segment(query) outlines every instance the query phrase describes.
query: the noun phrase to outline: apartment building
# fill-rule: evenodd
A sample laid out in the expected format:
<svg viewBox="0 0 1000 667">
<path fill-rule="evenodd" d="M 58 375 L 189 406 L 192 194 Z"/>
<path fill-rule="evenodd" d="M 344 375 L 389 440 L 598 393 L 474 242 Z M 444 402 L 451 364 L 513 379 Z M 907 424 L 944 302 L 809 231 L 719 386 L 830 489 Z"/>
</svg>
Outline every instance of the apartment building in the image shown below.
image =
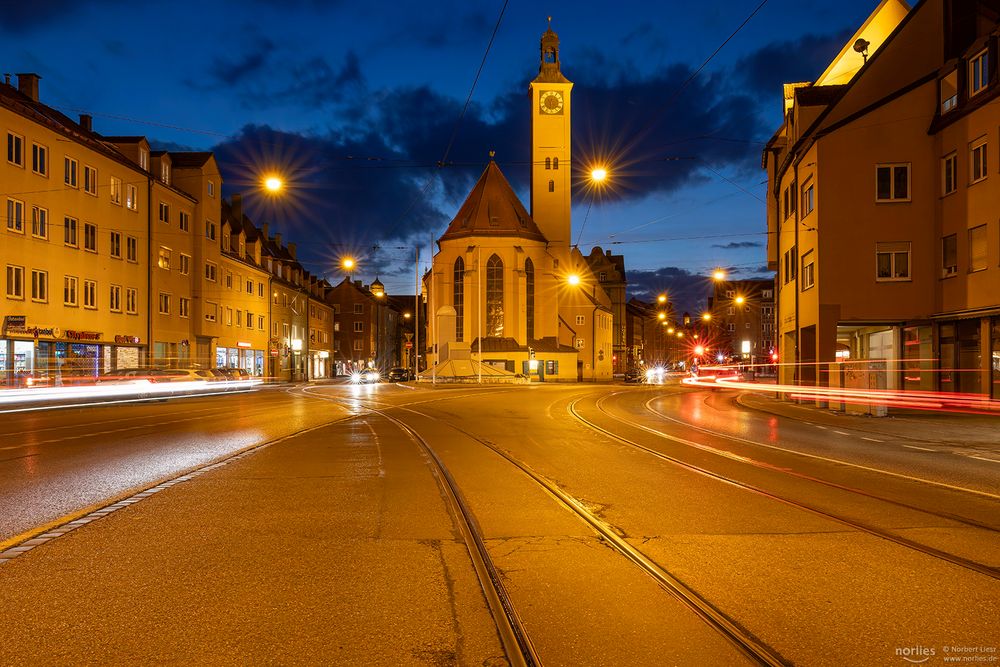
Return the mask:
<svg viewBox="0 0 1000 667">
<path fill-rule="evenodd" d="M 713 295 L 709 298 L 707 311 L 711 316 L 709 329 L 713 332 L 711 345 L 716 353 L 727 359 L 735 359 L 750 363 L 769 363 L 774 347 L 775 334 L 774 327 L 774 280 L 757 280 L 715 281 Z"/>
<path fill-rule="evenodd" d="M 151 340 L 148 315 L 149 233 L 149 194 L 146 171 L 92 131 L 92 119 L 84 114 L 76 121 L 39 102 L 40 77 L 33 73 L 18 74 L 16 88 L 9 79 L 0 84 L 0 130 L 6 153 L 0 163 L 0 183 L 5 215 L 0 246 L 0 265 L 4 266 L 3 326 L 0 332 L 0 376 L 6 385 L 32 373 L 55 382 L 121 367 L 136 367 L 145 361 Z"/>
<path fill-rule="evenodd" d="M 629 368 L 626 317 L 626 289 L 627 283 L 624 256 L 612 254 L 611 250 L 604 251 L 598 246 L 592 249 L 586 260 L 591 272 L 610 300 L 612 328 L 612 374 L 621 376 Z"/>
<path fill-rule="evenodd" d="M 990 145 L 1000 143 L 997 71 L 1000 6 L 993 0 L 924 0 L 911 9 L 900 0 L 883 0 L 817 81 L 784 86 L 785 121 L 765 147 L 762 163 L 768 174 L 768 263 L 777 273 L 776 323 L 781 361 L 801 363 L 781 367 L 781 381 L 809 384 L 842 381 L 842 368 L 856 370 L 865 386 L 962 392 L 1000 397 L 1000 230 L 995 212 L 1000 198 L 1000 152 Z"/>
</svg>

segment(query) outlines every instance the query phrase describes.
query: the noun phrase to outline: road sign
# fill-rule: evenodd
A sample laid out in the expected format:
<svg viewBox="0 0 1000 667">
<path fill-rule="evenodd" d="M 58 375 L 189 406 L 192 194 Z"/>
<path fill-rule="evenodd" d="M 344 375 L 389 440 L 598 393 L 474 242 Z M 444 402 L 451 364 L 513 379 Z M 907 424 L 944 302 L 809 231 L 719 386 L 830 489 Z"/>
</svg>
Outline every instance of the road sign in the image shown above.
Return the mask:
<svg viewBox="0 0 1000 667">
<path fill-rule="evenodd" d="M 408 341 L 405 344 L 405 348 L 408 349 L 412 348 L 413 347 L 413 343 Z"/>
</svg>

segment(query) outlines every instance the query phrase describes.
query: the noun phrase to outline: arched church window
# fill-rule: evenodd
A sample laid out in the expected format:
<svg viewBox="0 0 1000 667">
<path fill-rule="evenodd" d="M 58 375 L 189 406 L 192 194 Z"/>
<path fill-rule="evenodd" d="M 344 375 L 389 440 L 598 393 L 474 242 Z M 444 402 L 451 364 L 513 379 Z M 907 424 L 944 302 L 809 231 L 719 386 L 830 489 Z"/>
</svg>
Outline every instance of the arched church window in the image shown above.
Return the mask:
<svg viewBox="0 0 1000 667">
<path fill-rule="evenodd" d="M 503 337 L 504 333 L 503 272 L 503 261 L 494 253 L 488 260 L 486 270 L 486 327 L 485 336 L 490 337 Z"/>
<path fill-rule="evenodd" d="M 527 343 L 535 339 L 534 327 L 535 321 L 535 273 L 532 260 L 529 257 L 525 262 L 526 292 L 526 331 Z"/>
<path fill-rule="evenodd" d="M 548 191 L 550 192 L 554 192 L 554 180 L 549 180 L 548 183 Z"/>
<path fill-rule="evenodd" d="M 455 260 L 454 270 L 453 291 L 453 306 L 456 312 L 456 341 L 463 341 L 464 337 L 464 276 L 465 268 L 463 258 L 460 257 Z"/>
<path fill-rule="evenodd" d="M 551 162 L 551 158 L 547 157 L 545 159 L 545 169 L 547 170 L 551 169 L 552 165 Z"/>
<path fill-rule="evenodd" d="M 558 157 L 554 157 L 556 158 L 553 158 L 553 169 L 558 169 L 559 167 L 559 161 Z"/>
</svg>

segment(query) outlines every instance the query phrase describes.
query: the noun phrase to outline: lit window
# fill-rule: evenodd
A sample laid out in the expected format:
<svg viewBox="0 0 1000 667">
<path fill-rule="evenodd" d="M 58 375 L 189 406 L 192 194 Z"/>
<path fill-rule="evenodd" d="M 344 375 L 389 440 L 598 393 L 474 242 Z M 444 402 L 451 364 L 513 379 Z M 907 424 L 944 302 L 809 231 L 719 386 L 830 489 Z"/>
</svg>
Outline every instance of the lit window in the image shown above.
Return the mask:
<svg viewBox="0 0 1000 667">
<path fill-rule="evenodd" d="M 162 269 L 169 270 L 171 261 L 171 249 L 161 246 L 158 253 L 158 267 Z"/>
<path fill-rule="evenodd" d="M 957 94 L 958 90 L 957 83 L 957 71 L 953 71 L 940 80 L 940 89 L 941 111 L 942 114 L 949 112 L 957 106 Z"/>
<path fill-rule="evenodd" d="M 110 198 L 113 204 L 121 205 L 122 193 L 122 182 L 120 178 L 112 176 L 110 179 Z"/>
<path fill-rule="evenodd" d="M 131 184 L 126 184 L 126 207 L 131 210 L 136 211 L 138 210 L 138 192 L 136 186 Z"/>
<path fill-rule="evenodd" d="M 910 164 L 901 164 L 893 165 L 877 165 L 876 170 L 876 201 L 881 202 L 906 201 L 910 200 L 909 176 Z"/>
<path fill-rule="evenodd" d="M 575 341 L 575 346 L 577 349 L 581 349 L 585 347 L 585 342 L 583 338 L 576 338 Z"/>
<path fill-rule="evenodd" d="M 876 280 L 880 282 L 907 281 L 911 279 L 910 260 L 911 244 L 907 242 L 878 242 L 876 246 Z"/>
<path fill-rule="evenodd" d="M 170 185 L 170 165 L 164 158 L 161 162 L 161 181 L 165 184 Z"/>
</svg>

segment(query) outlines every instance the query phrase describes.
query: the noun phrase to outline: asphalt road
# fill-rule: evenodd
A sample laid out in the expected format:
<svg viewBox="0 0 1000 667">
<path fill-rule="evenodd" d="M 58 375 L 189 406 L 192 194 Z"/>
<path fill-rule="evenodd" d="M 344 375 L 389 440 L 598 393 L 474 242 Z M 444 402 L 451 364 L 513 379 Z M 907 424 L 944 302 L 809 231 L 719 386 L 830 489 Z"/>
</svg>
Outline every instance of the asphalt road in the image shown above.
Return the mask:
<svg viewBox="0 0 1000 667">
<path fill-rule="evenodd" d="M 878 420 L 840 417 L 748 396 L 683 388 L 567 385 L 431 389 L 385 385 L 370 387 L 320 385 L 155 403 L 5 415 L 0 426 L 0 546 L 27 545 L 0 566 L 0 664 L 272 663 L 277 664 L 505 664 L 504 651 L 438 471 L 400 422 L 424 439 L 452 477 L 530 640 L 544 665 L 723 665 L 755 663 L 704 616 L 706 608 L 787 663 L 811 665 L 928 664 L 941 664 L 946 651 L 967 648 L 995 661 L 1000 652 L 1000 431 L 986 419 Z M 93 514 L 97 508 L 249 448 L 241 457 Z M 663 577 L 702 602 L 700 615 Z"/>
</svg>

